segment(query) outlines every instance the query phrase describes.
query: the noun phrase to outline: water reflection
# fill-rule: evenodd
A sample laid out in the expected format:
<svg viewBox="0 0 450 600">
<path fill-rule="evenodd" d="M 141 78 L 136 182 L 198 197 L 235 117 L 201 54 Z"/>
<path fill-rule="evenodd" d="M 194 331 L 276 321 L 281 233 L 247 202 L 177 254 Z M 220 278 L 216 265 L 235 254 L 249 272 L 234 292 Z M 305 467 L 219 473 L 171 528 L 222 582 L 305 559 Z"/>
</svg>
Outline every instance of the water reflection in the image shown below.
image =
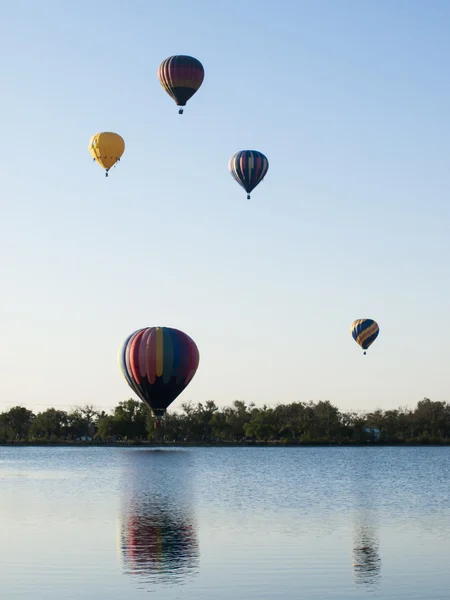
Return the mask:
<svg viewBox="0 0 450 600">
<path fill-rule="evenodd" d="M 379 548 L 379 542 L 377 520 L 377 500 L 378 488 L 376 479 L 373 475 L 372 462 L 372 454 L 361 453 L 360 457 L 361 461 L 360 465 L 361 469 L 355 469 L 356 480 L 354 482 L 354 500 L 356 505 L 354 515 L 353 552 L 352 561 L 355 584 L 362 585 L 369 591 L 374 591 L 378 588 L 381 581 L 381 558 Z"/>
<path fill-rule="evenodd" d="M 194 516 L 192 511 L 191 492 L 189 477 L 189 453 L 173 451 L 159 452 L 151 451 L 129 452 L 128 468 L 122 482 L 122 505 L 120 519 L 120 545 L 124 571 L 128 575 L 139 577 L 139 582 L 151 585 L 158 583 L 181 583 L 198 571 L 199 549 Z"/>
<path fill-rule="evenodd" d="M 361 521 L 356 527 L 353 544 L 353 567 L 356 584 L 362 584 L 369 588 L 376 587 L 379 583 L 381 579 L 381 558 L 379 552 L 379 545 L 377 533 L 375 527 L 368 523 L 363 514 Z"/>
</svg>

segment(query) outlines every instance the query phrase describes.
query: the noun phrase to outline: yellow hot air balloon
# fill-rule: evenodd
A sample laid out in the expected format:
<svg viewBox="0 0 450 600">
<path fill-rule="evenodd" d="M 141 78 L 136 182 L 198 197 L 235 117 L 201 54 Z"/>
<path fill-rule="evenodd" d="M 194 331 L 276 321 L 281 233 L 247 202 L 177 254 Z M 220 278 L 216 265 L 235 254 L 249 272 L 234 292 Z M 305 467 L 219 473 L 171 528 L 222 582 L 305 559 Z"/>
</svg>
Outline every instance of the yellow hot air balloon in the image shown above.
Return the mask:
<svg viewBox="0 0 450 600">
<path fill-rule="evenodd" d="M 92 136 L 89 143 L 89 150 L 94 160 L 98 162 L 106 171 L 106 176 L 108 176 L 109 169 L 118 161 L 119 161 L 125 150 L 125 142 L 121 136 L 112 132 L 101 132 Z"/>
</svg>

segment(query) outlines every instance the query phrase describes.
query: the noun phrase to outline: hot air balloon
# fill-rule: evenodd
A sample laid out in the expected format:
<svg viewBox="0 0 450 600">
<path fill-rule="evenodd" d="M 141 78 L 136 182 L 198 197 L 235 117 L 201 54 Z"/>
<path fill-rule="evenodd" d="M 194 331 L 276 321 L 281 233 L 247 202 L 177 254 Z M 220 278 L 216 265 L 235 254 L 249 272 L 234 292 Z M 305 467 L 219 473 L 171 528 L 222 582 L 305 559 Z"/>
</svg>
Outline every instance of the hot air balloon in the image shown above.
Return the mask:
<svg viewBox="0 0 450 600">
<path fill-rule="evenodd" d="M 125 150 L 125 142 L 121 136 L 112 132 L 101 132 L 92 136 L 89 143 L 89 150 L 94 160 L 98 162 L 106 171 L 106 177 L 108 176 L 108 172 L 115 163 L 119 161 Z"/>
<path fill-rule="evenodd" d="M 251 150 L 244 150 L 238 152 L 231 157 L 229 161 L 229 170 L 234 179 L 247 191 L 247 199 L 250 199 L 250 193 L 264 178 L 268 170 L 269 164 L 267 157 L 259 151 Z"/>
<path fill-rule="evenodd" d="M 350 329 L 354 340 L 359 344 L 364 351 L 364 356 L 366 353 L 366 351 L 369 347 L 377 338 L 379 333 L 379 327 L 377 323 L 371 319 L 365 318 L 356 320 L 352 324 Z"/>
<path fill-rule="evenodd" d="M 119 366 L 126 381 L 139 398 L 147 405 L 158 421 L 163 417 L 168 407 L 186 387 L 195 375 L 199 362 L 199 352 L 195 343 L 188 335 L 176 329 L 165 327 L 148 327 L 136 331 L 127 338 L 119 350 Z"/>
<path fill-rule="evenodd" d="M 178 106 L 184 107 L 189 99 L 195 94 L 202 84 L 204 79 L 204 68 L 200 61 L 193 57 L 184 55 L 174 55 L 164 60 L 161 64 L 158 70 L 159 81 L 166 92 L 171 96 Z M 181 107 L 178 114 L 183 114 L 183 110 Z"/>
</svg>

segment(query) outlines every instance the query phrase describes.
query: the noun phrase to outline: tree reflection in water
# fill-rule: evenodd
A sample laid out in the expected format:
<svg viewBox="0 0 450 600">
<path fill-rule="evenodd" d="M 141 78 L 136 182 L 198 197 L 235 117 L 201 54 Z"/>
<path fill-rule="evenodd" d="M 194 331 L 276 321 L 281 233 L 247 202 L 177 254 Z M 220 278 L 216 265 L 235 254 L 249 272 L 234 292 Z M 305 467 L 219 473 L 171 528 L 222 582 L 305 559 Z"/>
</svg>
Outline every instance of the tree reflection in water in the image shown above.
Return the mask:
<svg viewBox="0 0 450 600">
<path fill-rule="evenodd" d="M 197 573 L 199 561 L 199 547 L 190 498 L 189 478 L 185 476 L 185 464 L 186 456 L 177 456 L 185 453 L 173 452 L 145 452 L 139 451 L 131 458 L 132 467 L 124 479 L 120 525 L 120 546 L 124 572 L 130 576 L 139 576 L 141 583 L 181 583 L 187 578 Z"/>
</svg>

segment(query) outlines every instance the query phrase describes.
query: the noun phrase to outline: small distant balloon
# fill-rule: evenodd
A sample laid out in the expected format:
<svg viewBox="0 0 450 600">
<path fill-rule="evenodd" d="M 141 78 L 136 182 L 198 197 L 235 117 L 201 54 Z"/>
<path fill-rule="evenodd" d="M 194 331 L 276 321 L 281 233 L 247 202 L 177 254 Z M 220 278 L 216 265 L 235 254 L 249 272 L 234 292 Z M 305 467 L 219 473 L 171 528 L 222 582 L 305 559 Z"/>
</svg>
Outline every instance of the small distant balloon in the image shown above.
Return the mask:
<svg viewBox="0 0 450 600">
<path fill-rule="evenodd" d="M 365 356 L 366 351 L 376 339 L 379 334 L 379 327 L 375 320 L 364 318 L 353 321 L 350 329 L 353 338 L 364 351 Z"/>
<path fill-rule="evenodd" d="M 111 132 L 101 132 L 92 136 L 89 143 L 89 150 L 93 158 L 100 166 L 106 170 L 106 178 L 108 175 L 108 171 L 119 161 L 123 154 L 125 149 L 125 143 L 123 138 L 118 134 Z"/>
<path fill-rule="evenodd" d="M 267 157 L 259 151 L 253 150 L 242 150 L 233 155 L 229 161 L 229 170 L 236 182 L 243 187 L 247 193 L 247 199 L 250 199 L 250 194 L 255 187 L 264 179 L 269 167 L 269 163 Z"/>
<path fill-rule="evenodd" d="M 197 59 L 193 57 L 185 55 L 174 55 L 164 60 L 161 64 L 158 70 L 158 78 L 163 88 L 167 93 L 175 102 L 177 106 L 184 107 L 189 99 L 196 93 L 203 83 L 204 77 L 204 69 L 202 63 Z M 180 108 L 179 114 L 183 114 L 183 108 Z"/>
<path fill-rule="evenodd" d="M 118 360 L 121 371 L 126 381 L 139 398 L 146 404 L 158 421 L 164 416 L 169 405 L 177 398 L 190 382 L 196 373 L 199 362 L 199 351 L 194 341 L 186 334 L 179 330 L 167 327 L 148 327 L 137 330 L 126 339 L 119 350 Z"/>
</svg>

